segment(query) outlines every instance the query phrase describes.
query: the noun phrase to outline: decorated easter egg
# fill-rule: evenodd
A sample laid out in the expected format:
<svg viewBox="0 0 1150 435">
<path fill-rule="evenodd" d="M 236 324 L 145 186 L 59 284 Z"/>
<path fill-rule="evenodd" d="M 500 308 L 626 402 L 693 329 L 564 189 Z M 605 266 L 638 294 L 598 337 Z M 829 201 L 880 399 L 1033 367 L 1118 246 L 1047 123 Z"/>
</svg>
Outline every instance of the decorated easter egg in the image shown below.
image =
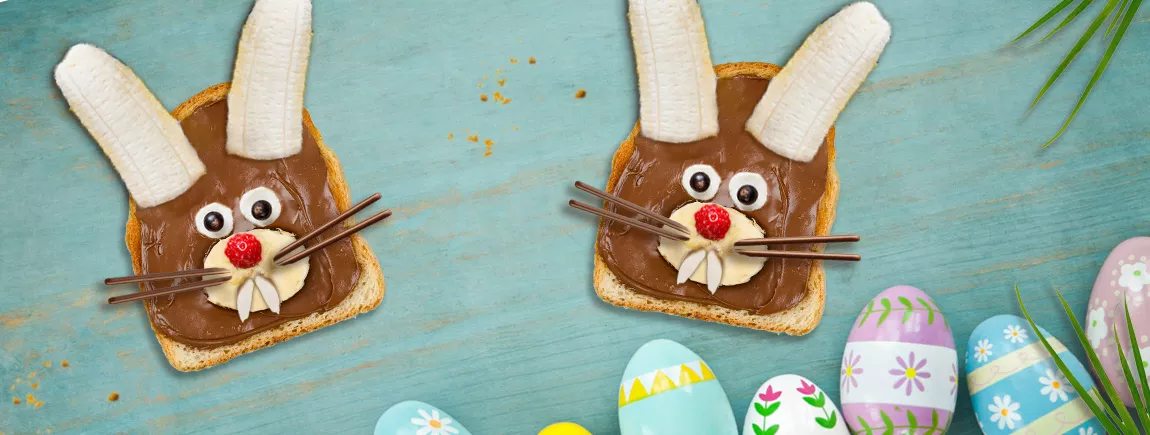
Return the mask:
<svg viewBox="0 0 1150 435">
<path fill-rule="evenodd" d="M 967 383 L 976 417 L 985 434 L 1031 433 L 1036 434 L 1102 434 L 1103 429 L 1055 363 L 1025 319 L 1012 315 L 998 315 L 983 321 L 971 334 L 966 355 Z M 1076 357 L 1057 339 L 1041 328 L 1042 333 L 1070 369 L 1075 378 L 1088 388 L 1094 389 L 1093 381 Z"/>
<path fill-rule="evenodd" d="M 764 383 L 758 390 L 752 400 L 744 420 L 743 435 L 779 434 L 804 434 L 848 435 L 848 429 L 834 404 L 824 391 L 807 379 L 797 375 L 789 374 L 774 377 Z"/>
<path fill-rule="evenodd" d="M 377 422 L 374 432 L 375 435 L 470 435 L 470 432 L 445 412 L 431 405 L 417 401 L 406 401 L 394 405 L 383 413 Z"/>
<path fill-rule="evenodd" d="M 637 350 L 626 367 L 619 390 L 619 422 L 621 435 L 713 434 L 720 435 L 736 435 L 738 432 L 734 416 L 726 395 L 711 369 L 698 355 L 677 342 L 659 339 L 647 343 Z"/>
<path fill-rule="evenodd" d="M 1118 353 L 1118 346 L 1114 341 L 1113 327 L 1117 324 L 1118 330 L 1117 336 L 1131 366 L 1131 372 L 1135 373 L 1133 354 L 1125 316 L 1124 297 L 1132 314 L 1145 311 L 1150 305 L 1150 272 L 1147 267 L 1150 263 L 1150 237 L 1137 237 L 1122 242 L 1110 253 L 1096 279 L 1088 304 L 1085 320 L 1082 324 L 1091 346 L 1097 354 L 1105 373 L 1113 383 L 1123 402 L 1130 407 L 1134 406 Z M 1134 345 L 1139 347 L 1144 358 L 1150 355 L 1150 316 L 1134 315 L 1133 326 L 1137 337 Z"/>
<path fill-rule="evenodd" d="M 869 302 L 853 325 L 845 346 L 840 374 L 840 401 L 846 422 L 854 433 L 941 433 L 948 428 L 955 407 L 958 377 L 957 355 L 951 330 L 945 317 L 933 300 L 923 291 L 911 286 L 896 286 L 884 290 Z"/>
<path fill-rule="evenodd" d="M 538 435 L 591 435 L 591 433 L 581 426 L 577 424 L 569 422 L 563 422 L 550 425 L 540 431 Z"/>
</svg>

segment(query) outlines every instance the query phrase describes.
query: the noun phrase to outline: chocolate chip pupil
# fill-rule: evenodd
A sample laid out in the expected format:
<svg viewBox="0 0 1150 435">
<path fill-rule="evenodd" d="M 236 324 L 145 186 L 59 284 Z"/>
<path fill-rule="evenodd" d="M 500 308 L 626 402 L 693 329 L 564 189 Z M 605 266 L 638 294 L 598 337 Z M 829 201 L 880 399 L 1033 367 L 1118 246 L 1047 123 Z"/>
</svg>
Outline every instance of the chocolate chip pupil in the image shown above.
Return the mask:
<svg viewBox="0 0 1150 435">
<path fill-rule="evenodd" d="M 268 201 L 264 200 L 260 200 L 255 202 L 252 206 L 251 214 L 254 218 L 258 220 L 262 220 L 266 219 L 271 216 L 272 209 L 271 205 Z"/>
<path fill-rule="evenodd" d="M 224 224 L 223 216 L 219 212 L 213 211 L 206 214 L 204 218 L 204 227 L 212 232 L 218 231 L 222 229 Z"/>
<path fill-rule="evenodd" d="M 690 180 L 690 184 L 691 188 L 697 192 L 704 192 L 708 189 L 710 184 L 710 180 L 708 176 L 702 172 L 698 172 L 693 174 Z"/>
<path fill-rule="evenodd" d="M 741 203 L 749 205 L 754 203 L 757 199 L 758 195 L 757 189 L 752 186 L 748 185 L 743 185 L 737 192 L 737 198 Z"/>
</svg>

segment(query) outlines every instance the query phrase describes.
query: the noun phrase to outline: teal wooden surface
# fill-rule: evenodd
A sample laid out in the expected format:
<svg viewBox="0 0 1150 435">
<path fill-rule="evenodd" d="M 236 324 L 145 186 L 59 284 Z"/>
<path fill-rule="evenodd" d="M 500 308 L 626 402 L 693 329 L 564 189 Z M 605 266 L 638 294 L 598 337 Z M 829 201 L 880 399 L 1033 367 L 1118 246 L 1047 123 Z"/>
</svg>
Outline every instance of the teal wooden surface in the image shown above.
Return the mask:
<svg viewBox="0 0 1150 435">
<path fill-rule="evenodd" d="M 1096 40 L 1029 118 L 1022 114 L 1040 85 L 1086 24 L 1085 20 L 1039 48 L 1008 48 L 1006 43 L 1052 2 L 877 0 L 895 33 L 880 64 L 838 121 L 839 172 L 843 182 L 835 233 L 862 233 L 862 263 L 829 265 L 826 316 L 813 334 L 795 338 L 611 307 L 597 299 L 590 284 L 595 220 L 565 209 L 574 179 L 605 184 L 611 155 L 636 120 L 637 95 L 623 0 L 547 1 L 316 1 L 306 104 L 329 145 L 339 154 L 355 198 L 379 191 L 396 216 L 365 233 L 387 274 L 387 297 L 374 312 L 199 373 L 178 373 L 166 364 L 140 305 L 106 307 L 102 278 L 131 272 L 122 236 L 127 204 L 125 189 L 99 149 L 69 112 L 52 80 L 52 69 L 72 43 L 87 42 L 103 47 L 132 67 L 170 109 L 208 85 L 229 80 L 239 30 L 252 4 L 248 1 L 192 0 L 182 2 L 11 0 L 0 4 L 0 360 L 0 387 L 21 400 L 33 393 L 40 408 L 0 399 L 0 433 L 211 432 L 368 432 L 385 408 L 409 397 L 438 405 L 479 435 L 531 433 L 553 422 L 572 419 L 596 433 L 617 432 L 616 397 L 619 378 L 632 352 L 651 338 L 674 338 L 704 357 L 718 375 L 739 417 L 762 380 L 790 371 L 811 378 L 836 398 L 841 349 L 853 320 L 866 301 L 889 285 L 911 284 L 926 290 L 946 312 L 961 348 L 975 324 L 996 313 L 1018 313 L 1011 289 L 1019 283 L 1044 327 L 1068 340 L 1068 327 L 1054 303 L 1052 288 L 1063 289 L 1080 314 L 1097 270 L 1111 247 L 1125 239 L 1150 232 L 1147 178 L 1150 12 L 1139 14 L 1098 89 L 1069 132 L 1053 148 L 1039 150 L 1073 104 L 1102 48 Z M 845 3 L 840 0 L 701 0 L 714 61 L 785 61 L 811 30 Z M 952 433 L 976 432 L 967 394 L 962 393 Z M 513 100 L 504 106 L 478 100 L 495 89 Z M 485 159 L 484 139 L 495 142 Z"/>
</svg>

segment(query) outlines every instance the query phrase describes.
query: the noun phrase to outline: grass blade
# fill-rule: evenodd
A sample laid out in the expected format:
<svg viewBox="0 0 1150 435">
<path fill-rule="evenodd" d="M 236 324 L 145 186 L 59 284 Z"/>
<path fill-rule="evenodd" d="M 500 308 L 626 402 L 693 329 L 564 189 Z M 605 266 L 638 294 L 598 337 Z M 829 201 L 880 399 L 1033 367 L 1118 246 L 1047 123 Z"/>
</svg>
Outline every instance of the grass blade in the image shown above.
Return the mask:
<svg viewBox="0 0 1150 435">
<path fill-rule="evenodd" d="M 1042 87 L 1028 110 L 1028 111 L 1033 109 L 1053 84 L 1081 51 L 1090 39 L 1097 31 L 1101 25 L 1109 15 L 1119 0 L 1109 0 L 1103 9 L 1091 24 L 1087 30 L 1080 38 Z M 1060 136 L 1068 124 L 1068 122 L 1058 134 Z M 1047 145 L 1054 140 L 1052 139 Z"/>
<path fill-rule="evenodd" d="M 1090 344 L 1081 325 L 1078 321 L 1069 305 L 1060 292 L 1055 290 L 1058 297 L 1063 306 L 1065 312 L 1070 319 L 1074 330 L 1084 348 L 1090 362 L 1095 372 L 1099 377 L 1106 393 L 1106 398 L 1110 401 L 1112 409 L 1120 418 L 1120 423 L 1126 429 L 1123 433 L 1138 433 L 1133 421 L 1128 411 L 1121 401 L 1109 377 L 1105 375 L 1105 372 L 1097 355 Z"/>
<path fill-rule="evenodd" d="M 1071 22 L 1084 10 L 1091 4 L 1093 3 L 1093 0 L 1083 0 L 1076 8 L 1072 10 L 1064 20 L 1056 27 L 1039 41 L 1040 43 L 1045 41 L 1051 37 Z"/>
<path fill-rule="evenodd" d="M 1068 6 L 1074 0 L 1063 0 L 1048 12 L 1012 41 L 1013 42 L 1017 42 L 1044 24 Z"/>
<path fill-rule="evenodd" d="M 1115 25 L 1119 22 L 1120 18 L 1123 14 L 1122 13 L 1127 7 L 1129 3 L 1129 0 L 1122 0 L 1122 3 L 1119 5 L 1118 10 L 1112 17 L 1111 22 L 1103 38 L 1109 38 L 1112 32 L 1115 28 Z"/>
<path fill-rule="evenodd" d="M 1150 425 L 1150 409 L 1150 385 L 1148 385 L 1145 364 L 1145 359 L 1141 352 L 1140 348 L 1134 344 L 1136 335 L 1133 326 L 1128 305 L 1128 301 L 1124 297 L 1124 310 L 1125 310 L 1128 335 L 1132 344 L 1132 348 L 1136 370 L 1141 388 L 1141 392 L 1131 390 L 1131 395 L 1137 398 L 1141 395 L 1146 408 L 1138 410 L 1141 414 L 1139 417 L 1144 427 Z"/>
<path fill-rule="evenodd" d="M 1095 71 L 1071 113 L 1055 136 L 1044 144 L 1043 149 L 1048 146 L 1064 133 L 1079 111 L 1095 85 L 1105 70 L 1143 0 L 1130 0 L 1130 3 L 1126 9 L 1121 23 L 1118 27 L 1114 36 L 1106 50 Z M 1099 19 L 1108 14 L 1117 0 L 1110 0 L 1104 10 L 1099 16 Z M 1096 19 L 1092 24 L 1088 34 L 1092 34 L 1097 28 L 1101 21 Z"/>
<path fill-rule="evenodd" d="M 1115 342 L 1121 365 L 1126 383 L 1133 398 L 1139 420 L 1145 423 L 1144 416 L 1146 413 L 1146 408 L 1138 389 L 1135 383 L 1134 376 L 1131 370 L 1128 359 L 1126 357 L 1125 352 L 1118 336 L 1118 328 L 1116 323 L 1112 325 L 1113 333 L 1113 341 Z M 1134 339 L 1132 335 L 1131 339 Z"/>
<path fill-rule="evenodd" d="M 1015 290 L 1021 311 L 1035 334 L 1051 356 L 1059 370 L 1065 375 L 1072 386 L 1102 425 L 1107 433 L 1117 434 L 1121 433 L 1109 414 L 1111 410 L 1108 404 L 1102 400 L 1097 400 L 1076 378 L 1056 352 L 1034 322 L 1026 309 L 1018 286 L 1016 285 Z M 1086 348 L 1090 349 L 1088 343 L 1083 335 L 1082 340 Z M 1099 372 L 1101 376 L 1105 376 L 1104 372 Z"/>
</svg>

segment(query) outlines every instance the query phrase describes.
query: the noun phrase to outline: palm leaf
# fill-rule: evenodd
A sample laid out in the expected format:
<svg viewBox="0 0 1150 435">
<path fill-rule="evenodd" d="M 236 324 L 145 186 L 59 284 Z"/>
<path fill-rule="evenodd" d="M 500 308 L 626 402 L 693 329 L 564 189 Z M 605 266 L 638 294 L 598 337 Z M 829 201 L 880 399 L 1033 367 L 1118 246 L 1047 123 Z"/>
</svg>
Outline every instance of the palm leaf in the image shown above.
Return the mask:
<svg viewBox="0 0 1150 435">
<path fill-rule="evenodd" d="M 1046 41 L 1071 22 L 1084 10 L 1091 4 L 1093 3 L 1093 0 L 1084 0 L 1067 15 L 1063 21 L 1039 41 L 1039 43 Z"/>
<path fill-rule="evenodd" d="M 1130 3 L 1125 11 L 1122 21 L 1090 80 L 1071 113 L 1055 136 L 1054 136 L 1044 144 L 1043 148 L 1048 146 L 1064 133 L 1079 111 L 1095 85 L 1105 70 L 1143 0 L 1130 0 Z M 1104 18 L 1110 11 L 1118 0 L 1110 0 L 1098 18 Z M 1100 19 L 1096 19 L 1087 34 L 1092 35 L 1101 23 Z"/>
<path fill-rule="evenodd" d="M 1104 38 L 1108 38 L 1111 34 L 1119 20 L 1122 15 L 1121 11 L 1125 10 L 1129 3 L 1129 0 L 1123 0 L 1119 7 L 1116 13 L 1112 16 L 1110 25 L 1108 27 L 1107 31 L 1104 36 Z"/>
<path fill-rule="evenodd" d="M 1084 34 L 1079 39 L 1041 88 L 1028 110 L 1032 110 L 1042 98 L 1049 89 L 1057 80 L 1082 50 L 1090 39 L 1097 31 L 1119 0 L 1109 0 L 1104 8 L 1098 15 Z"/>
<path fill-rule="evenodd" d="M 1029 34 L 1043 25 L 1069 5 L 1074 0 L 1063 0 L 1022 33 L 1015 38 L 1013 42 L 1017 42 Z"/>
<path fill-rule="evenodd" d="M 1025 306 L 1019 289 L 1016 284 L 1015 291 L 1022 313 L 1028 322 L 1031 328 L 1053 359 L 1055 364 L 1066 377 L 1078 394 L 1087 405 L 1103 426 L 1107 433 L 1120 434 L 1115 422 L 1102 410 L 1110 411 L 1109 406 L 1105 401 L 1096 400 L 1075 376 L 1051 345 L 1033 320 Z M 1090 349 L 1089 344 L 1084 336 L 1080 334 L 1085 348 Z M 1073 321 L 1074 316 L 1070 315 Z M 1102 373 L 1101 377 L 1106 376 Z"/>
<path fill-rule="evenodd" d="M 1118 336 L 1118 329 L 1117 324 L 1112 324 L 1113 333 L 1113 337 L 1119 357 L 1125 380 L 1128 388 L 1134 400 L 1139 420 L 1146 423 L 1143 416 L 1146 414 L 1146 408 L 1135 384 L 1134 376 L 1131 371 L 1129 363 L 1126 357 L 1125 352 Z"/>
<path fill-rule="evenodd" d="M 1089 344 L 1089 342 L 1081 325 L 1078 321 L 1068 303 L 1060 292 L 1055 289 L 1055 292 L 1063 306 L 1065 313 L 1070 319 L 1073 327 L 1081 343 L 1083 343 L 1085 351 L 1090 362 L 1096 373 L 1105 373 L 1097 354 Z M 1129 432 L 1138 433 L 1133 420 L 1126 407 L 1122 405 L 1114 385 L 1108 376 L 1099 376 L 1107 397 L 1110 401 L 1112 410 L 1120 417 L 1116 422 L 1119 421 Z"/>
<path fill-rule="evenodd" d="M 1144 426 L 1150 424 L 1150 385 L 1148 382 L 1144 362 L 1145 360 L 1139 347 L 1134 344 L 1134 337 L 1136 337 L 1127 302 L 1124 297 L 1124 306 L 1127 322 L 1127 329 L 1132 348 L 1139 381 L 1142 387 L 1141 394 L 1136 390 L 1132 389 L 1130 394 L 1137 399 L 1141 395 L 1145 408 L 1138 410 L 1141 413 L 1140 418 Z"/>
</svg>

